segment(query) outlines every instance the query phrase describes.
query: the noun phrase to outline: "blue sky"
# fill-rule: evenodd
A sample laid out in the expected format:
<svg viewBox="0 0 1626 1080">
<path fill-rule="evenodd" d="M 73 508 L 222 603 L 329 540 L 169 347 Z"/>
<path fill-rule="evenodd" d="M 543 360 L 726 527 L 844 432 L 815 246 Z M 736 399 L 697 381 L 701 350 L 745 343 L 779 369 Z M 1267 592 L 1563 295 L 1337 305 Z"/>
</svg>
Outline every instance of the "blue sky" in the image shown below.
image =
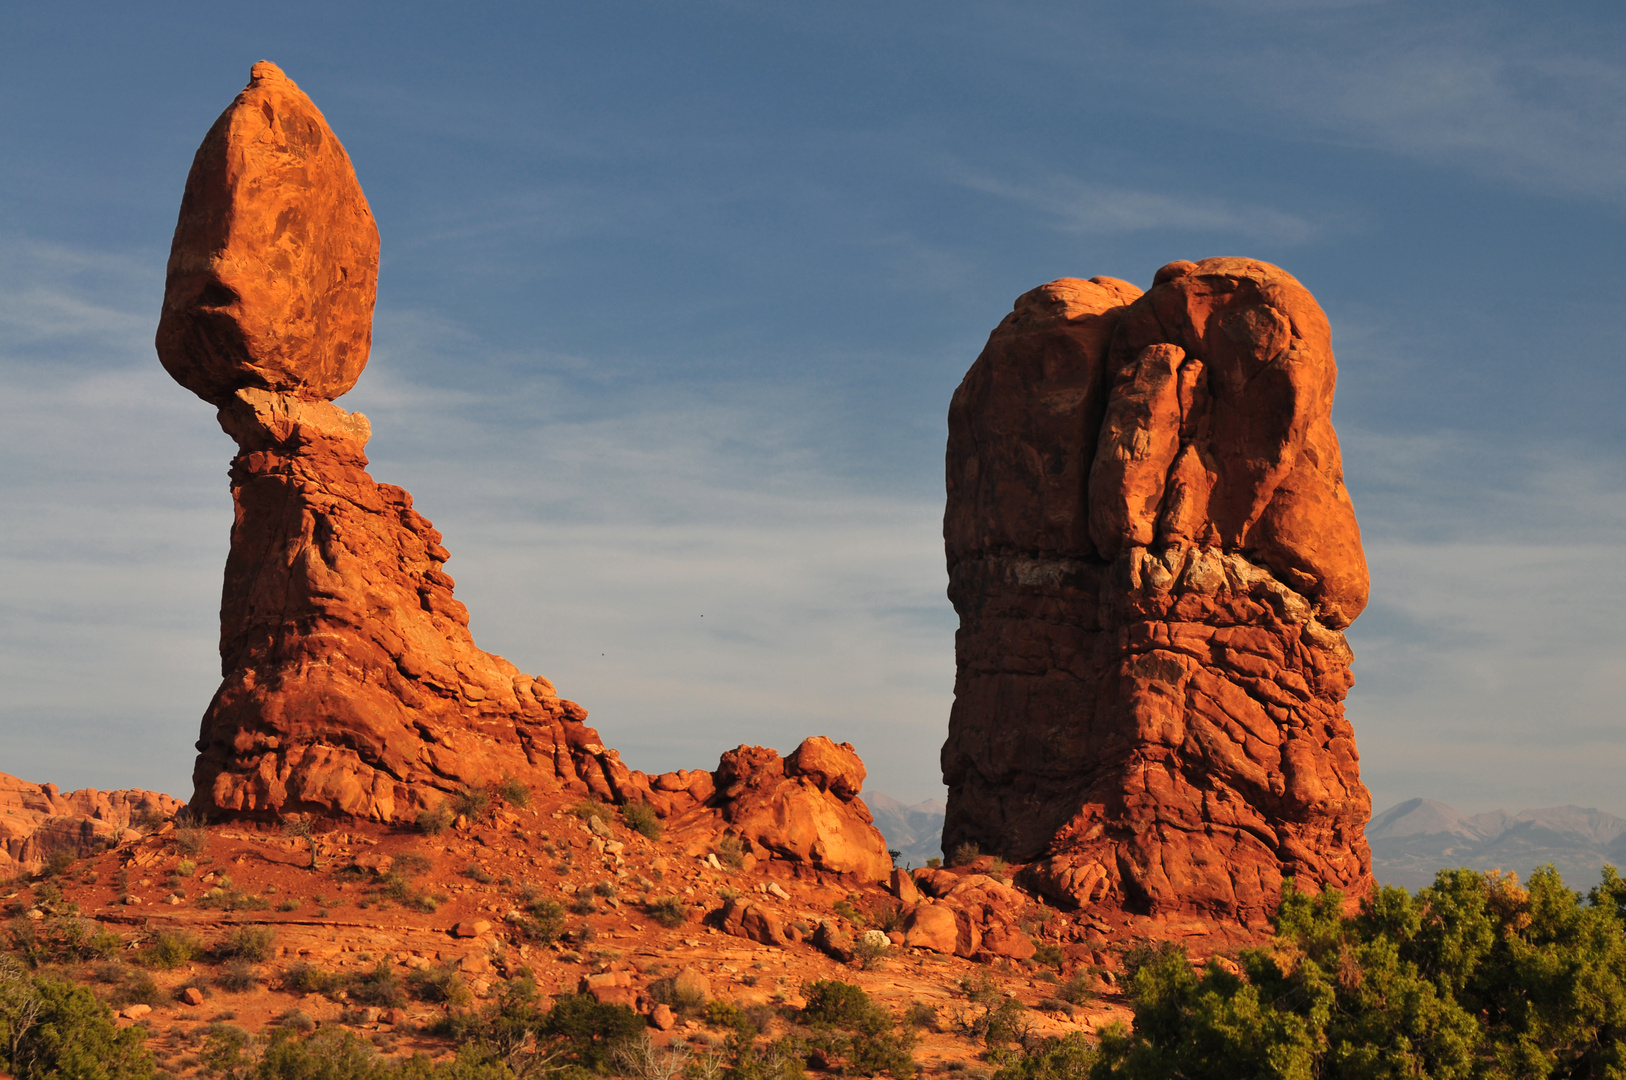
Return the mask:
<svg viewBox="0 0 1626 1080">
<path fill-rule="evenodd" d="M 372 363 L 344 404 L 373 419 L 373 476 L 405 486 L 443 533 L 480 644 L 556 681 L 636 768 L 700 767 L 742 740 L 788 749 L 807 733 L 856 742 L 879 790 L 910 801 L 933 796 L 954 671 L 939 529 L 946 405 L 958 381 L 1017 294 L 1054 277 L 1109 274 L 1145 285 L 1163 262 L 1225 254 L 1265 258 L 1299 276 L 1329 312 L 1341 374 L 1335 418 L 1374 576 L 1373 603 L 1352 631 L 1358 683 L 1348 702 L 1377 808 L 1421 794 L 1471 810 L 1578 803 L 1625 814 L 1626 722 L 1626 356 L 1626 15 L 1619 6 L 1256 1 L 1124 5 L 695 3 L 298 5 L 4 5 L 0 20 L 0 771 L 71 786 L 151 786 L 187 796 L 196 723 L 217 681 L 216 614 L 231 511 L 225 473 L 232 447 L 207 406 L 168 380 L 151 352 L 170 234 L 192 151 L 260 58 L 275 60 L 313 97 L 347 146 L 380 225 L 383 253 Z"/>
</svg>

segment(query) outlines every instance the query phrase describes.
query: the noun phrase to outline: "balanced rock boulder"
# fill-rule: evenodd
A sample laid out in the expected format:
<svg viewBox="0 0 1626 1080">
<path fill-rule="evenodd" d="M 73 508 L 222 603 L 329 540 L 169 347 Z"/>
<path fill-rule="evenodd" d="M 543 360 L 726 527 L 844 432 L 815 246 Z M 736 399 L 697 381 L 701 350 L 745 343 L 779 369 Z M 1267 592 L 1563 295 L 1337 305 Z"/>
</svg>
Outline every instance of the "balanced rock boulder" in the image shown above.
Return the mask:
<svg viewBox="0 0 1626 1080">
<path fill-rule="evenodd" d="M 263 61 L 252 66 L 250 84 L 212 126 L 196 154 L 187 182 L 166 275 L 166 289 L 157 342 L 160 360 L 177 381 L 218 406 L 227 404 L 235 390 L 251 387 L 317 400 L 337 398 L 354 386 L 368 358 L 379 254 L 379 233 L 348 156 L 317 107 L 275 64 Z"/>
<path fill-rule="evenodd" d="M 368 358 L 378 250 L 377 231 L 345 151 L 315 106 L 274 64 L 255 64 L 250 83 L 210 130 L 193 163 L 172 247 L 157 343 L 160 359 L 175 379 L 218 408 L 218 420 L 240 449 L 229 471 L 235 511 L 221 607 L 222 683 L 203 717 L 192 807 L 212 817 L 314 813 L 396 821 L 437 806 L 455 792 L 511 778 L 544 791 L 565 787 L 613 798 L 613 777 L 628 772 L 584 722 L 586 710 L 558 696 L 552 684 L 476 647 L 444 564 L 450 555 L 404 489 L 375 482 L 367 471 L 368 420 L 330 402 L 355 384 Z"/>
<path fill-rule="evenodd" d="M 1223 258 L 1166 265 L 1147 294 L 1115 278 L 1057 280 L 1020 297 L 963 381 L 950 406 L 945 531 L 951 598 L 958 613 L 956 696 L 941 764 L 949 790 L 944 850 L 969 843 L 1029 866 L 1029 882 L 1068 904 L 1258 924 L 1278 899 L 1283 878 L 1359 892 L 1370 886 L 1370 859 L 1362 831 L 1371 806 L 1342 702 L 1351 685 L 1351 652 L 1341 631 L 1365 608 L 1369 579 L 1330 417 L 1336 373 L 1327 319 L 1309 292 L 1282 269 L 1252 260 Z"/>
</svg>

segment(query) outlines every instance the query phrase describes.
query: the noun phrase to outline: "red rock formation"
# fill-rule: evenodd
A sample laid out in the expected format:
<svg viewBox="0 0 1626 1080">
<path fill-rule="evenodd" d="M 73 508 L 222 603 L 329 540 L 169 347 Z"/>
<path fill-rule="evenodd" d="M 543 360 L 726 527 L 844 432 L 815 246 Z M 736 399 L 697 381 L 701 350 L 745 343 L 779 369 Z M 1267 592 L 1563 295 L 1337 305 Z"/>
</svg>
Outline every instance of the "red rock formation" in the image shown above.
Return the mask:
<svg viewBox="0 0 1626 1080">
<path fill-rule="evenodd" d="M 1369 582 L 1330 415 L 1336 372 L 1326 319 L 1308 291 L 1280 269 L 1247 259 L 1214 259 L 1165 266 L 1146 295 L 1115 279 L 1059 280 L 1022 296 L 970 370 L 951 404 L 945 530 L 952 599 L 960 616 L 956 699 L 941 760 L 949 794 L 944 849 L 968 842 L 1034 866 L 1031 881 L 1058 899 L 1146 914 L 1183 914 L 1255 924 L 1277 900 L 1283 876 L 1358 892 L 1371 883 L 1363 831 L 1370 807 L 1341 700 L 1351 685 L 1350 652 L 1341 632 L 1364 608 Z"/>
<path fill-rule="evenodd" d="M 163 793 L 135 789 L 104 792 L 89 788 L 62 794 L 54 784 L 33 784 L 0 772 L 0 876 L 9 876 L 17 870 L 36 871 L 56 852 L 66 851 L 77 857 L 87 856 L 115 843 L 124 830 L 141 823 L 168 820 L 183 804 Z"/>
<path fill-rule="evenodd" d="M 178 381 L 218 407 L 220 424 L 240 447 L 229 474 L 236 510 L 221 609 L 223 683 L 204 715 L 192 805 L 209 815 L 270 815 L 295 811 L 407 820 L 453 792 L 511 777 L 545 790 L 567 785 L 609 796 L 605 773 L 620 764 L 583 722 L 586 710 L 559 698 L 551 685 L 476 647 L 443 565 L 449 553 L 403 489 L 375 483 L 365 470 L 368 422 L 326 401 L 353 386 L 367 360 L 377 263 L 378 233 L 344 150 L 310 100 L 274 64 L 255 64 L 251 82 L 210 130 L 194 161 L 175 234 L 157 343 L 160 359 Z"/>
<path fill-rule="evenodd" d="M 693 811 L 718 815 L 745 842 L 815 869 L 879 879 L 891 868 L 884 841 L 858 795 L 866 772 L 851 747 L 813 737 L 783 762 L 774 751 L 743 747 L 724 756 L 718 772 L 688 771 L 652 777 L 628 769 L 584 722 L 586 710 L 558 696 L 552 684 L 476 647 L 443 566 L 450 553 L 403 489 L 376 483 L 366 471 L 369 422 L 327 401 L 353 387 L 367 360 L 378 253 L 378 235 L 346 153 L 310 100 L 274 64 L 255 64 L 250 84 L 209 131 L 193 165 L 176 230 L 156 348 L 175 379 L 218 407 L 218 422 L 240 447 L 229 471 L 235 511 L 221 610 L 222 683 L 203 718 L 192 806 L 209 816 L 269 817 L 296 812 L 408 822 L 460 791 L 511 778 L 540 791 L 571 789 L 615 803 L 648 802 L 663 817 Z"/>
</svg>

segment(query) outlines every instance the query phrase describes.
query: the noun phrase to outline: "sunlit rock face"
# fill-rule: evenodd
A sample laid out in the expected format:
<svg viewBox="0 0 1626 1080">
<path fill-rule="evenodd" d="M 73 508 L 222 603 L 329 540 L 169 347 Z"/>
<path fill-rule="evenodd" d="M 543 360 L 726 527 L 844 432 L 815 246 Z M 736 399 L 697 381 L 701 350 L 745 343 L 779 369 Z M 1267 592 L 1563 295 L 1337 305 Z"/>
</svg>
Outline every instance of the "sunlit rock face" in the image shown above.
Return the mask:
<svg viewBox="0 0 1626 1080">
<path fill-rule="evenodd" d="M 252 68 L 250 83 L 210 129 L 193 162 L 175 232 L 156 344 L 161 362 L 177 381 L 218 407 L 219 422 L 240 447 L 229 471 L 235 511 L 221 607 L 222 684 L 203 718 L 192 806 L 211 816 L 270 816 L 293 812 L 406 820 L 465 788 L 512 778 L 542 790 L 569 786 L 610 795 L 610 774 L 628 772 L 584 722 L 586 710 L 557 696 L 552 684 L 476 647 L 444 564 L 450 553 L 400 487 L 376 483 L 366 471 L 367 419 L 330 403 L 356 384 L 368 359 L 379 250 L 378 232 L 345 150 L 311 100 L 277 66 L 263 61 Z"/>
<path fill-rule="evenodd" d="M 1063 901 L 1151 915 L 1190 915 L 1257 925 L 1276 903 L 1284 877 L 1360 892 L 1370 885 L 1370 857 L 1361 831 L 1371 810 L 1342 701 L 1351 685 L 1351 653 L 1342 632 L 1366 605 L 1369 578 L 1330 416 L 1337 373 L 1327 320 L 1308 290 L 1275 266 L 1246 259 L 1219 258 L 1164 266 L 1148 292 L 1111 278 L 1057 280 L 1020 296 L 962 382 L 950 406 L 945 531 L 951 598 L 959 615 L 956 695 L 941 763 L 949 792 L 944 851 L 968 842 L 1031 866 L 1032 883 Z"/>
</svg>

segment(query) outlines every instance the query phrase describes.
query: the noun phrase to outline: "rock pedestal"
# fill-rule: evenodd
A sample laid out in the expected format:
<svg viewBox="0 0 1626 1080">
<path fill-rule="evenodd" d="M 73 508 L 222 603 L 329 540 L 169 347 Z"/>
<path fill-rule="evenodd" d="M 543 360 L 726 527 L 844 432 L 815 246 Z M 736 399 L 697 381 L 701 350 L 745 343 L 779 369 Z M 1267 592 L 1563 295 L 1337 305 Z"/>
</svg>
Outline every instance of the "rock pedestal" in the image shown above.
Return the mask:
<svg viewBox="0 0 1626 1080">
<path fill-rule="evenodd" d="M 941 764 L 949 791 L 944 848 L 968 844 L 1030 866 L 1030 883 L 1069 904 L 1257 923 L 1274 906 L 1287 875 L 1307 889 L 1327 883 L 1353 893 L 1370 887 L 1370 858 L 1362 833 L 1371 806 L 1341 702 L 1353 682 L 1343 630 L 1365 607 L 1369 581 L 1330 416 L 1336 372 L 1326 317 L 1309 293 L 1281 269 L 1251 260 L 1223 258 L 1164 266 L 1149 293 L 1112 278 L 1055 281 L 1021 296 L 955 393 L 950 413 L 945 530 L 951 597 L 958 613 L 956 696 Z"/>
<path fill-rule="evenodd" d="M 170 258 L 156 349 L 175 379 L 217 407 L 220 424 L 240 447 L 229 471 L 235 511 L 221 607 L 222 682 L 203 719 L 191 806 L 210 816 L 272 816 L 296 812 L 406 821 L 455 792 L 512 778 L 545 791 L 566 786 L 610 796 L 610 774 L 627 772 L 584 723 L 586 710 L 557 696 L 553 686 L 476 647 L 443 565 L 449 554 L 404 489 L 375 482 L 366 471 L 367 419 L 330 403 L 356 383 L 368 358 L 378 256 L 377 230 L 346 153 L 313 103 L 275 64 L 255 64 L 250 83 L 209 131 L 192 164 Z"/>
</svg>

